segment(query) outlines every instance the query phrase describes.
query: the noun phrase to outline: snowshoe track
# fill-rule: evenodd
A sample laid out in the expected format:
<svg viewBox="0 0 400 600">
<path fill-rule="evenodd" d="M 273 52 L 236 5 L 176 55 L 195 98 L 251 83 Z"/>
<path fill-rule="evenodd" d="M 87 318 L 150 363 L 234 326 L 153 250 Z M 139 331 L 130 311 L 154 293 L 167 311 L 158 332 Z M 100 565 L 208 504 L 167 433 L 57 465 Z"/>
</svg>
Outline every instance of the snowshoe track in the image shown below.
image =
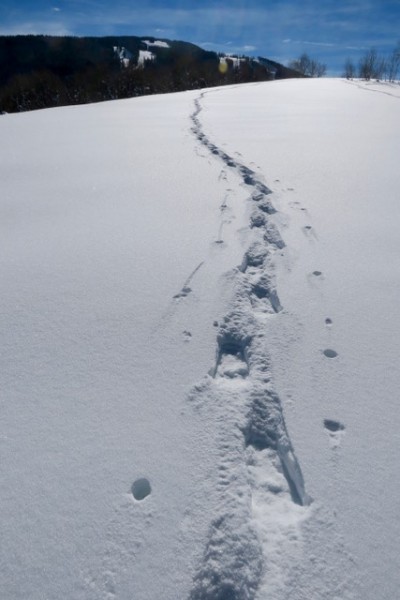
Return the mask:
<svg viewBox="0 0 400 600">
<path fill-rule="evenodd" d="M 276 287 L 274 271 L 274 254 L 284 248 L 284 241 L 271 217 L 276 211 L 269 198 L 272 193 L 256 172 L 222 150 L 204 133 L 199 116 L 202 110 L 201 102 L 207 92 L 203 92 L 195 101 L 195 109 L 191 117 L 193 133 L 199 142 L 237 174 L 250 193 L 248 200 L 253 204 L 249 226 L 254 234 L 240 266 L 234 268 L 230 276 L 233 281 L 234 292 L 230 309 L 219 326 L 215 364 L 204 381 L 193 388 L 188 398 L 201 408 L 212 407 L 221 423 L 219 446 L 219 509 L 211 521 L 205 551 L 196 575 L 190 596 L 190 600 L 251 600 L 256 598 L 260 585 L 268 576 L 268 554 L 277 543 L 269 543 L 265 524 L 261 526 L 253 512 L 272 511 L 267 521 L 273 523 L 274 511 L 287 510 L 287 505 L 293 505 L 294 521 L 301 519 L 310 500 L 305 491 L 303 477 L 286 428 L 281 402 L 273 387 L 270 364 L 265 335 L 265 320 L 273 317 L 282 310 Z"/>
</svg>

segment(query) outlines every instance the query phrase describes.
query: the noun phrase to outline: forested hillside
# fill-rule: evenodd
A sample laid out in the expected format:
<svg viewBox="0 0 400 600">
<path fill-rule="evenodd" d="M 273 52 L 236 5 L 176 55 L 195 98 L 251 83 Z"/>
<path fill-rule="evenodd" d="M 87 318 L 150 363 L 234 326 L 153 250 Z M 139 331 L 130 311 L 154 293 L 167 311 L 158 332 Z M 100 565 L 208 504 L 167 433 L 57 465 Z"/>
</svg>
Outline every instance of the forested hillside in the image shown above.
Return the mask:
<svg viewBox="0 0 400 600">
<path fill-rule="evenodd" d="M 125 98 L 149 94 L 177 91 L 228 84 L 295 77 L 298 73 L 266 58 L 232 57 L 205 50 L 191 43 L 130 36 L 96 37 L 60 37 L 27 35 L 29 36 L 0 36 L 0 112 L 16 112 L 49 107 Z"/>
</svg>

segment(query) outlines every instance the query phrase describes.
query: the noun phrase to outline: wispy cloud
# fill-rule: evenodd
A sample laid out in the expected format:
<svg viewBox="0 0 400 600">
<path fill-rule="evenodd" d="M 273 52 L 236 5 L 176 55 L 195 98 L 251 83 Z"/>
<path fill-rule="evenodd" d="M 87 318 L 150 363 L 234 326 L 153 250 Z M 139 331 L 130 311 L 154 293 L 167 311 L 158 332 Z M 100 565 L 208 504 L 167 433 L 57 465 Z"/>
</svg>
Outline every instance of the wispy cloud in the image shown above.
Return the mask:
<svg viewBox="0 0 400 600">
<path fill-rule="evenodd" d="M 364 51 L 370 48 L 370 46 L 345 46 L 346 51 L 347 50 L 354 51 Z"/>
<path fill-rule="evenodd" d="M 326 47 L 333 47 L 337 46 L 337 44 L 330 42 L 319 42 L 303 40 L 297 40 L 285 39 L 281 42 L 288 44 L 295 44 L 300 45 L 298 44 L 307 45 Z"/>
</svg>

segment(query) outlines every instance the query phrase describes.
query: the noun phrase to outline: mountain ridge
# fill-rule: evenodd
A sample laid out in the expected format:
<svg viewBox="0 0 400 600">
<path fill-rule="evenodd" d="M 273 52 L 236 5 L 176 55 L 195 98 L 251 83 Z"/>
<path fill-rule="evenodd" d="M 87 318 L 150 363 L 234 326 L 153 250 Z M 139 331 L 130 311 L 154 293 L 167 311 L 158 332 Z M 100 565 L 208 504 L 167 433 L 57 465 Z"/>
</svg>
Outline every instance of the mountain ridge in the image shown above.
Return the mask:
<svg viewBox="0 0 400 600">
<path fill-rule="evenodd" d="M 159 93 L 173 92 L 227 84 L 288 78 L 302 76 L 296 71 L 263 57 L 254 58 L 243 55 L 228 55 L 206 50 L 189 42 L 157 38 L 153 36 L 119 36 L 87 37 L 32 35 L 0 36 L 0 112 L 15 112 L 66 105 L 79 104 Z"/>
</svg>

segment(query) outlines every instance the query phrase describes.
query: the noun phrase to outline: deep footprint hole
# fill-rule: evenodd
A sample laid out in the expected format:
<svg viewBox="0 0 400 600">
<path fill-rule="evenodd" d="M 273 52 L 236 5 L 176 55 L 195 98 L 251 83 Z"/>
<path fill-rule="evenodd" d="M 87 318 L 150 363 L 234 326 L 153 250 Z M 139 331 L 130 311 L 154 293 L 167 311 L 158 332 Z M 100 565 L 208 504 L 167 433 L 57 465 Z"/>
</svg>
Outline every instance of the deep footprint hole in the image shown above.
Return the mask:
<svg viewBox="0 0 400 600">
<path fill-rule="evenodd" d="M 146 478 L 138 478 L 133 484 L 131 490 L 133 496 L 135 500 L 140 501 L 149 496 L 151 492 L 151 488 L 149 480 Z"/>
<path fill-rule="evenodd" d="M 229 341 L 224 341 L 220 343 L 220 350 L 221 354 L 232 355 L 244 360 L 244 349 L 242 345 L 238 342 L 233 340 Z"/>
<path fill-rule="evenodd" d="M 267 297 L 268 295 L 268 290 L 264 287 L 262 285 L 256 284 L 252 286 L 252 291 L 257 298 L 259 299 L 263 299 Z"/>
<path fill-rule="evenodd" d="M 338 355 L 339 354 L 335 351 L 331 349 L 327 349 L 323 351 L 323 353 L 327 358 L 331 358 L 332 359 L 337 357 Z"/>
<path fill-rule="evenodd" d="M 324 427 L 329 431 L 334 433 L 339 431 L 343 431 L 345 428 L 343 424 L 338 421 L 327 419 L 325 419 L 323 423 L 324 423 Z"/>
</svg>

